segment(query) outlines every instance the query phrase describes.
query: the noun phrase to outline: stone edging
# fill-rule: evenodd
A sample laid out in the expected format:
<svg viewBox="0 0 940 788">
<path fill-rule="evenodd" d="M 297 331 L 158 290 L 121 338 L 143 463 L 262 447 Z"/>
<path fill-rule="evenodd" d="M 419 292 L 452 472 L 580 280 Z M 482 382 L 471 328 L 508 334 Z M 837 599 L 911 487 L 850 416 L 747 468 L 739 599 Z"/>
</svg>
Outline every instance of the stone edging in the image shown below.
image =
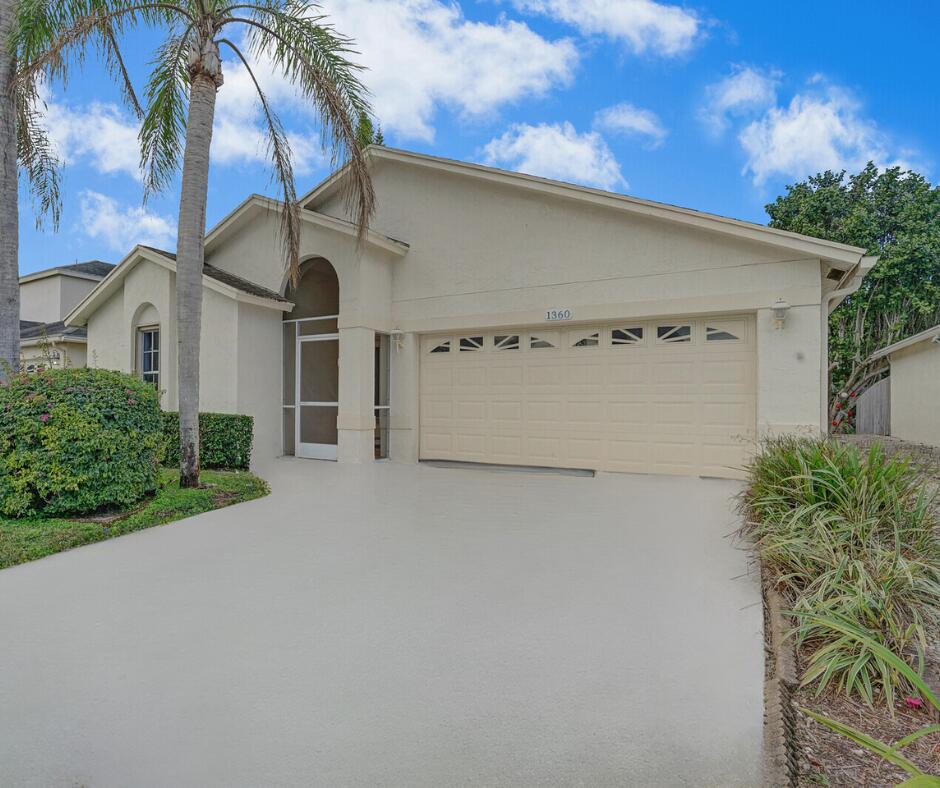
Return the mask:
<svg viewBox="0 0 940 788">
<path fill-rule="evenodd" d="M 762 584 L 768 657 L 764 688 L 764 731 L 763 780 L 765 788 L 796 788 L 799 777 L 799 746 L 797 728 L 797 716 L 792 703 L 792 694 L 797 684 L 795 649 L 791 640 L 784 638 L 791 625 L 782 611 L 785 607 L 784 598 L 765 579 Z M 766 573 L 762 567 L 762 578 L 766 578 Z"/>
</svg>

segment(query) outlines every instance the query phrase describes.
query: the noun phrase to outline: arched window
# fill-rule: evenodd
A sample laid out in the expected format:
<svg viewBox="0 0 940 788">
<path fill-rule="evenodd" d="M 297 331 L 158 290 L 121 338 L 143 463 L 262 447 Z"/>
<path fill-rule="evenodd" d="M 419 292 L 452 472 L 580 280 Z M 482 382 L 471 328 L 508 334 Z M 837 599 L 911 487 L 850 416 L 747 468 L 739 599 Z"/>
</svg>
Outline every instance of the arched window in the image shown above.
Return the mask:
<svg viewBox="0 0 940 788">
<path fill-rule="evenodd" d="M 134 365 L 135 373 L 145 381 L 152 384 L 156 389 L 160 391 L 161 345 L 161 337 L 159 315 L 155 307 L 151 303 L 139 306 L 134 323 L 135 361 Z"/>
</svg>

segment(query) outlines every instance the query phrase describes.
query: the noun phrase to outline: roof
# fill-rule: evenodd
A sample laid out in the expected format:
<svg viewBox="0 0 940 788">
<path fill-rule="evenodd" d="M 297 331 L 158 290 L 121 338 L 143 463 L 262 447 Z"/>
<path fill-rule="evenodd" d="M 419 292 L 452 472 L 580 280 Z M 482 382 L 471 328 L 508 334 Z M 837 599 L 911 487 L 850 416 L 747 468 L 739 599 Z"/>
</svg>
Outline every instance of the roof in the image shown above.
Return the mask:
<svg viewBox="0 0 940 788">
<path fill-rule="evenodd" d="M 20 320 L 20 336 L 21 342 L 39 341 L 43 339 L 54 340 L 66 339 L 80 341 L 84 341 L 87 335 L 85 327 L 66 326 L 63 320 L 47 323 L 43 323 L 39 321 Z"/>
<path fill-rule="evenodd" d="M 275 292 L 222 269 L 203 263 L 203 274 L 215 280 L 247 294 L 282 302 L 289 303 L 288 299 Z M 171 260 L 176 261 L 175 253 L 149 246 L 142 246 Z"/>
<path fill-rule="evenodd" d="M 176 255 L 168 251 L 138 244 L 67 316 L 64 321 L 67 326 L 83 326 L 99 303 L 113 295 L 121 285 L 124 278 L 138 264 L 145 261 L 153 263 L 175 273 L 176 269 Z M 292 303 L 277 293 L 238 276 L 210 265 L 204 265 L 203 276 L 203 285 L 237 301 L 249 303 L 285 311 L 293 307 Z"/>
<path fill-rule="evenodd" d="M 283 206 L 282 201 L 256 194 L 251 194 L 208 232 L 205 241 L 205 247 L 207 254 L 251 214 L 262 211 L 279 212 Z M 351 222 L 314 211 L 303 209 L 300 212 L 301 221 L 353 238 L 359 238 L 358 227 Z M 404 256 L 409 251 L 409 244 L 382 234 L 371 229 L 367 229 L 364 238 L 364 242 L 385 250 L 398 257 Z"/>
<path fill-rule="evenodd" d="M 928 340 L 940 342 L 940 325 L 938 325 L 892 344 L 876 352 L 872 355 L 872 359 L 875 360 L 889 356 L 895 352 Z"/>
<path fill-rule="evenodd" d="M 607 191 L 482 165 L 380 146 L 372 145 L 365 150 L 370 159 L 393 161 L 430 168 L 485 180 L 494 181 L 564 198 L 601 205 L 652 218 L 675 222 L 816 257 L 843 271 L 853 269 L 865 253 L 864 249 L 726 217 Z M 345 166 L 300 198 L 301 205 L 308 209 L 340 188 L 346 172 Z"/>
<path fill-rule="evenodd" d="M 22 276 L 19 280 L 20 284 L 57 275 L 71 276 L 76 278 L 100 280 L 104 278 L 114 269 L 116 265 L 98 260 L 92 260 L 84 262 L 54 267 Z"/>
</svg>

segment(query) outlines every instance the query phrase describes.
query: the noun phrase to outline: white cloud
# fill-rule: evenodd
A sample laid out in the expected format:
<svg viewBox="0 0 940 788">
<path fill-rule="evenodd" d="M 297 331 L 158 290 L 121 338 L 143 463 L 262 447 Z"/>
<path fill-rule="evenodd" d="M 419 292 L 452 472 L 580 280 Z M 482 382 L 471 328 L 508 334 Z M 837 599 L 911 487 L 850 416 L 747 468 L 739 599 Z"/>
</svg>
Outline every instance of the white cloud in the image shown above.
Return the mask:
<svg viewBox="0 0 940 788">
<path fill-rule="evenodd" d="M 610 132 L 630 136 L 637 136 L 645 138 L 649 147 L 654 148 L 661 145 L 668 133 L 658 116 L 652 111 L 636 107 L 630 103 L 624 102 L 599 111 L 594 117 L 594 127 Z"/>
<path fill-rule="evenodd" d="M 636 53 L 650 52 L 664 56 L 675 56 L 691 50 L 703 31 L 702 21 L 695 13 L 675 5 L 668 5 L 648 0 L 515 0 L 515 5 L 522 10 L 543 14 L 575 27 L 585 35 L 603 35 L 621 41 Z"/>
<path fill-rule="evenodd" d="M 103 194 L 86 189 L 80 196 L 80 213 L 83 232 L 91 238 L 101 240 L 114 250 L 120 252 L 127 252 L 137 244 L 151 245 L 158 247 L 175 246 L 176 238 L 176 224 L 168 217 L 150 212 L 144 207 L 122 207 L 113 199 Z"/>
<path fill-rule="evenodd" d="M 466 20 L 457 4 L 438 0 L 325 0 L 323 9 L 336 29 L 353 38 L 360 55 L 355 58 L 368 69 L 362 77 L 371 92 L 374 111 L 384 130 L 407 139 L 434 140 L 434 114 L 439 105 L 449 106 L 468 118 L 486 116 L 508 103 L 544 94 L 555 86 L 570 83 L 579 55 L 570 39 L 547 40 L 520 21 L 502 19 L 493 24 Z"/>
<path fill-rule="evenodd" d="M 126 117 L 116 105 L 94 102 L 83 108 L 74 108 L 47 97 L 46 125 L 49 136 L 64 164 L 72 164 L 81 159 L 87 159 L 93 168 L 104 174 L 124 173 L 138 180 L 142 179 L 140 168 L 140 149 L 138 141 L 138 127 Z"/>
<path fill-rule="evenodd" d="M 762 110 L 774 105 L 781 74 L 775 70 L 762 70 L 750 66 L 736 65 L 729 76 L 707 87 L 705 104 L 700 113 L 700 117 L 713 132 L 718 133 L 726 129 L 731 117 Z"/>
<path fill-rule="evenodd" d="M 752 175 L 754 183 L 760 185 L 773 175 L 800 178 L 828 169 L 858 170 L 870 160 L 881 166 L 909 166 L 891 154 L 889 137 L 871 120 L 861 115 L 859 103 L 848 91 L 835 87 L 829 87 L 821 92 L 795 95 L 787 106 L 773 106 L 761 117 L 748 124 L 739 134 L 738 139 L 747 157 L 743 173 Z"/>
<path fill-rule="evenodd" d="M 256 87 L 242 61 L 233 59 L 225 59 L 223 66 L 225 81 L 218 94 L 212 142 L 212 161 L 221 165 L 242 164 L 256 164 L 270 166 L 271 160 L 267 147 L 268 133 L 262 114 Z M 265 60 L 260 61 L 242 49 L 275 115 L 298 110 L 309 114 L 309 103 L 302 100 L 297 90 Z M 292 161 L 296 175 L 307 175 L 326 161 L 320 143 L 319 132 L 288 130 L 287 135 L 292 154 Z"/>
<path fill-rule="evenodd" d="M 622 175 L 619 164 L 601 135 L 595 131 L 579 134 L 570 122 L 559 124 L 541 124 L 536 126 L 525 124 L 515 124 L 502 135 L 490 141 L 483 150 L 486 162 L 529 174 L 565 181 L 580 183 L 605 189 L 628 188 Z"/>
</svg>

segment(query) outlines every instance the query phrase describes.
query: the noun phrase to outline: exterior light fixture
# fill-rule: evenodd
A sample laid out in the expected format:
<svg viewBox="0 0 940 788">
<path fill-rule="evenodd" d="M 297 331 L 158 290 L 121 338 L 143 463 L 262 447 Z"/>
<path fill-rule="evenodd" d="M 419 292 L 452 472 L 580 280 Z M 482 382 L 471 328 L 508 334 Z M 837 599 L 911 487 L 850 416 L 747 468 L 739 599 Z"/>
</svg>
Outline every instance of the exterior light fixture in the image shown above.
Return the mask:
<svg viewBox="0 0 940 788">
<path fill-rule="evenodd" d="M 778 298 L 771 307 L 774 321 L 774 327 L 781 330 L 784 326 L 788 312 L 791 306 L 788 302 L 781 298 Z"/>
<path fill-rule="evenodd" d="M 393 329 L 390 333 L 390 338 L 397 352 L 400 352 L 404 346 L 403 332 L 399 329 Z"/>
</svg>

